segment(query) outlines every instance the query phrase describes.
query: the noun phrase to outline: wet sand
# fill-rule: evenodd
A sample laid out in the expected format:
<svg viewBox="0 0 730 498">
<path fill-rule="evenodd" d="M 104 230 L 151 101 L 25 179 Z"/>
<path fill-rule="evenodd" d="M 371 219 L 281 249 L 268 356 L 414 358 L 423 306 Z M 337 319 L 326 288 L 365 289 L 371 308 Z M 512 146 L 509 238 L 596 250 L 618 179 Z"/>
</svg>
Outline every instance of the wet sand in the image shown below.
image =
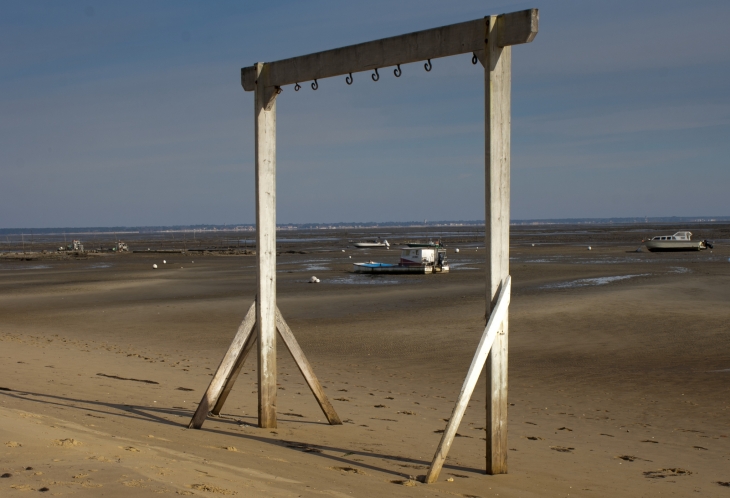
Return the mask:
<svg viewBox="0 0 730 498">
<path fill-rule="evenodd" d="M 511 252 L 509 475 L 484 476 L 485 386 L 480 381 L 437 484 L 401 485 L 426 472 L 484 326 L 484 249 L 477 234 L 456 234 L 449 239 L 450 274 L 369 277 L 350 273 L 352 261 L 393 261 L 398 252 L 347 248 L 352 232 L 324 241 L 297 233 L 280 247 L 278 281 L 279 305 L 345 425 L 329 426 L 280 340 L 277 430 L 256 429 L 256 361 L 250 357 L 220 417 L 208 419 L 201 431 L 187 430 L 187 423 L 255 293 L 255 257 L 170 254 L 122 254 L 64 260 L 0 261 L 0 475 L 0 495 L 9 497 L 44 488 L 52 495 L 97 496 L 152 496 L 160 493 L 203 496 L 571 496 L 730 496 L 730 451 L 730 246 L 718 241 L 714 250 L 697 253 L 636 253 L 637 235 L 628 228 L 584 229 L 556 227 L 525 230 L 515 227 Z M 727 227 L 715 227 L 711 237 L 719 240 Z M 320 284 L 305 283 L 312 274 L 322 279 Z"/>
</svg>

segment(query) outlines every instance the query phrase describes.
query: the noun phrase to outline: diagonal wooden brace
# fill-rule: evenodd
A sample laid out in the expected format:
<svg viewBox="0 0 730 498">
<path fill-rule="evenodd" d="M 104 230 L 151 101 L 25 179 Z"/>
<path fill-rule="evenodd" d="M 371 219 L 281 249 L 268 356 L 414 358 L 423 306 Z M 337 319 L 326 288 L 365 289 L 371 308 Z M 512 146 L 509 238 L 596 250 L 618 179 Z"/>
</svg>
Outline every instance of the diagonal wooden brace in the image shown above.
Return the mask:
<svg viewBox="0 0 730 498">
<path fill-rule="evenodd" d="M 503 322 L 506 318 L 509 305 L 511 288 L 511 277 L 507 276 L 502 286 L 496 306 L 491 314 L 467 374 L 458 398 L 440 442 L 425 480 L 426 483 L 432 483 L 436 481 L 446 458 L 480 375 L 483 369 L 492 345 L 500 330 Z"/>
<path fill-rule="evenodd" d="M 204 422 L 210 409 L 216 404 L 225 384 L 230 377 L 249 337 L 252 333 L 256 320 L 256 307 L 254 302 L 249 309 L 224 357 L 221 362 L 199 404 L 196 411 L 189 424 L 188 428 L 200 429 Z"/>
<path fill-rule="evenodd" d="M 328 421 L 330 425 L 341 425 L 342 423 L 339 417 L 323 391 L 322 387 L 314 373 L 312 368 L 288 325 L 284 320 L 277 306 L 276 313 L 276 325 L 280 335 L 290 352 Z"/>
<path fill-rule="evenodd" d="M 242 369 L 247 356 L 256 344 L 257 338 L 255 332 L 250 334 L 236 363 L 231 374 L 228 378 L 220 395 L 214 407 L 211 411 L 211 415 L 219 415 L 235 382 L 237 379 Z"/>
</svg>

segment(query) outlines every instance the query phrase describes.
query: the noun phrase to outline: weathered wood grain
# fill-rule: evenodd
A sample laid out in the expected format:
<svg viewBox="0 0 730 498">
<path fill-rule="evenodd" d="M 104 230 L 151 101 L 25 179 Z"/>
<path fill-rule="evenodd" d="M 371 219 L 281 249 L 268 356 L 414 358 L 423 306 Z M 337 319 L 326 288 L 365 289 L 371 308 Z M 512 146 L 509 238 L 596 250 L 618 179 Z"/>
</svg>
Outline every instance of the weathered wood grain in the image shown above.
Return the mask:
<svg viewBox="0 0 730 498">
<path fill-rule="evenodd" d="M 244 347 L 252 333 L 256 319 L 256 306 L 254 302 L 250 307 L 238 329 L 237 333 L 218 367 L 191 420 L 188 427 L 197 429 L 201 428 L 206 418 L 211 406 L 214 406 L 217 402 L 224 384 L 229 377 Z"/>
<path fill-rule="evenodd" d="M 266 87 L 279 87 L 295 83 L 343 75 L 386 67 L 484 50 L 484 23 L 489 17 L 344 47 L 268 63 L 269 72 L 261 75 L 256 66 L 242 68 L 241 81 L 244 90 L 253 91 L 261 80 Z M 537 8 L 491 17 L 501 19 L 499 31 L 494 31 L 498 47 L 531 42 L 538 30 L 539 14 Z"/>
<path fill-rule="evenodd" d="M 304 353 L 291 330 L 278 309 L 276 310 L 276 319 L 277 327 L 281 336 L 318 403 L 330 425 L 341 425 L 342 423 L 323 390 L 321 385 L 316 376 Z"/>
<path fill-rule="evenodd" d="M 436 481 L 458 430 L 459 426 L 486 361 L 488 355 L 507 315 L 511 291 L 511 279 L 508 275 L 503 285 L 495 308 L 492 312 L 476 351 L 446 428 L 443 434 L 426 477 L 426 483 L 432 483 Z"/>
<path fill-rule="evenodd" d="M 258 425 L 263 428 L 276 428 L 276 400 L 277 396 L 276 373 L 276 201 L 276 93 L 272 93 L 261 84 L 257 84 L 255 95 L 255 148 L 256 202 L 257 280 L 256 321 L 258 342 Z M 256 64 L 258 74 L 265 73 L 264 64 Z"/>
<path fill-rule="evenodd" d="M 510 173 L 511 109 L 511 46 L 499 47 L 496 43 L 487 42 L 485 49 L 485 127 L 486 133 L 485 156 L 485 244 L 487 249 L 486 316 L 490 315 L 496 301 L 500 287 L 509 274 Z M 508 318 L 506 316 L 487 359 L 487 382 L 486 465 L 488 474 L 507 474 L 507 374 Z M 491 19 L 487 39 L 494 38 L 494 33 L 506 29 L 500 26 L 499 19 Z"/>
<path fill-rule="evenodd" d="M 255 332 L 254 334 L 250 334 L 236 362 L 232 371 L 226 381 L 219 397 L 210 413 L 214 415 L 219 415 L 242 369 L 246 359 L 250 352 L 256 344 L 257 338 Z"/>
</svg>

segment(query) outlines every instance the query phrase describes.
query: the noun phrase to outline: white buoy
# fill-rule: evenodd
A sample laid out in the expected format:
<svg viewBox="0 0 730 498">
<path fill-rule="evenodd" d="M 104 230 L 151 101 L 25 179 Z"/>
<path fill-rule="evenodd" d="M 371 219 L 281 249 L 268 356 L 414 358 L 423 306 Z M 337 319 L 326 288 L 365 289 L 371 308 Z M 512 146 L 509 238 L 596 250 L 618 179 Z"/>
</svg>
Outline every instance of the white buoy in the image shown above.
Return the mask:
<svg viewBox="0 0 730 498">
<path fill-rule="evenodd" d="M 534 243 L 530 246 L 535 247 L 535 244 Z"/>
<path fill-rule="evenodd" d="M 345 251 L 343 248 L 342 250 L 343 254 Z"/>
<path fill-rule="evenodd" d="M 456 248 L 455 251 L 455 253 L 459 253 L 460 252 L 459 248 Z"/>
<path fill-rule="evenodd" d="M 349 256 L 349 258 L 350 260 L 352 256 Z"/>
<path fill-rule="evenodd" d="M 588 246 L 587 250 L 590 250 L 588 251 L 592 250 L 591 246 Z"/>
<path fill-rule="evenodd" d="M 191 262 L 194 264 L 194 261 Z"/>
<path fill-rule="evenodd" d="M 158 268 L 157 264 L 153 264 L 153 269 L 157 269 Z"/>
<path fill-rule="evenodd" d="M 163 264 L 166 264 L 166 260 L 163 260 Z"/>
<path fill-rule="evenodd" d="M 315 276 L 313 276 L 309 279 L 309 283 L 319 283 L 319 279 Z"/>
</svg>

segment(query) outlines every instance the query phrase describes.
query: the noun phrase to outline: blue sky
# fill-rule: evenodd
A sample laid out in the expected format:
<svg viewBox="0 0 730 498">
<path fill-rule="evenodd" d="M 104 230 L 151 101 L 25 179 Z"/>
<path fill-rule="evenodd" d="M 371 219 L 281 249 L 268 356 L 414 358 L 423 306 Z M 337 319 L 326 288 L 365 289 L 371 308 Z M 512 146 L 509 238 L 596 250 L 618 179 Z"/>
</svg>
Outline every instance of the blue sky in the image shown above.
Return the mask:
<svg viewBox="0 0 730 498">
<path fill-rule="evenodd" d="M 525 8 L 540 7 L 540 32 L 533 43 L 513 48 L 512 219 L 588 217 L 730 215 L 730 39 L 728 2 L 444 1 L 357 2 L 165 2 L 0 2 L 0 227 L 105 226 L 253 222 L 255 218 L 253 162 L 253 95 L 240 87 L 240 67 Z M 426 74 L 421 64 L 404 65 L 401 79 L 385 68 L 377 84 L 362 72 L 349 87 L 341 77 L 319 81 L 319 90 L 286 88 L 278 100 L 278 219 L 279 223 L 479 219 L 484 217 L 483 114 L 482 68 L 465 55 L 433 61 L 434 70 Z"/>
</svg>

